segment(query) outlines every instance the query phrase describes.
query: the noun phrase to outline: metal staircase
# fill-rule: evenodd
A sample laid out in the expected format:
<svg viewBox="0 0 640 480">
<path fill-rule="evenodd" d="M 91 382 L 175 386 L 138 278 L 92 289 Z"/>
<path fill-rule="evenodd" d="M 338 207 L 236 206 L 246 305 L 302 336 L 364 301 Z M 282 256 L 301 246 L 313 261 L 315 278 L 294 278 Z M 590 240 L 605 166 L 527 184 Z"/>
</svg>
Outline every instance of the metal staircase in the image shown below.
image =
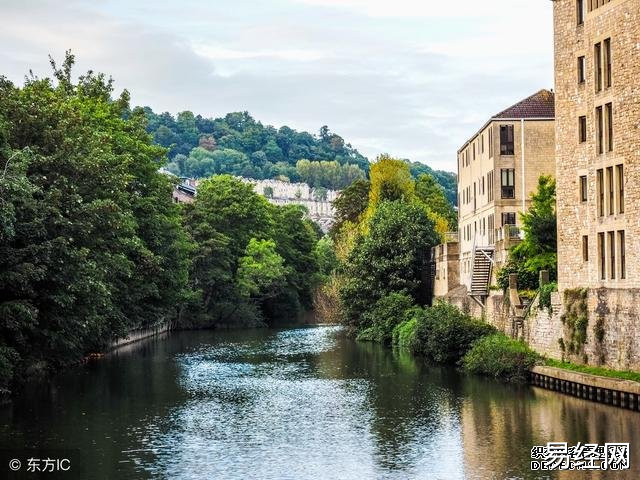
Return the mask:
<svg viewBox="0 0 640 480">
<path fill-rule="evenodd" d="M 470 296 L 475 297 L 479 297 L 481 301 L 488 296 L 493 264 L 494 247 L 474 247 L 473 252 L 473 258 L 470 291 Z"/>
</svg>

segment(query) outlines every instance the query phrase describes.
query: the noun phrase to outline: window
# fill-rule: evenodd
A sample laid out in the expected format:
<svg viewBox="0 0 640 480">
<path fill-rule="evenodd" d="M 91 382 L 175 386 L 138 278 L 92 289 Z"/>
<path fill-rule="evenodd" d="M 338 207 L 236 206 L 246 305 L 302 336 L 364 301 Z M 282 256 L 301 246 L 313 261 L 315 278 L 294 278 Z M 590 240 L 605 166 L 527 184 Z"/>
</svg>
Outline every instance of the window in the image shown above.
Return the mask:
<svg viewBox="0 0 640 480">
<path fill-rule="evenodd" d="M 501 155 L 514 155 L 514 129 L 513 125 L 500 125 L 500 141 Z"/>
<path fill-rule="evenodd" d="M 485 193 L 485 178 L 484 175 L 481 179 L 481 185 L 482 195 L 486 194 Z"/>
<path fill-rule="evenodd" d="M 614 182 L 613 167 L 608 167 L 606 170 L 606 175 L 608 191 L 608 199 L 609 207 L 608 211 L 609 215 L 613 215 L 614 211 Z"/>
<path fill-rule="evenodd" d="M 516 225 L 516 213 L 514 212 L 505 212 L 507 213 L 502 213 L 502 224 L 503 226 L 508 225 Z"/>
<path fill-rule="evenodd" d="M 595 83 L 595 91 L 599 93 L 602 89 L 602 47 L 601 43 L 597 43 L 594 47 L 594 61 Z"/>
<path fill-rule="evenodd" d="M 476 156 L 476 145 L 474 141 L 473 146 L 473 150 L 472 148 L 473 154 L 473 159 L 475 162 Z"/>
<path fill-rule="evenodd" d="M 579 142 L 582 143 L 586 142 L 587 138 L 587 120 L 586 116 L 580 116 L 579 119 Z"/>
<path fill-rule="evenodd" d="M 604 151 L 603 138 L 603 111 L 602 106 L 598 106 L 600 107 L 596 107 L 596 145 L 597 153 L 601 155 Z"/>
<path fill-rule="evenodd" d="M 487 174 L 488 202 L 490 202 L 494 200 L 494 193 L 493 182 L 494 172 L 492 171 Z"/>
<path fill-rule="evenodd" d="M 611 39 L 609 38 L 603 41 L 604 55 L 603 63 L 604 65 L 604 87 L 607 88 L 611 87 L 612 82 L 611 61 Z"/>
<path fill-rule="evenodd" d="M 616 166 L 617 179 L 618 187 L 618 213 L 624 213 L 624 168 L 622 164 Z"/>
<path fill-rule="evenodd" d="M 584 21 L 584 8 L 585 4 L 584 3 L 585 0 L 577 0 L 577 25 L 583 25 Z"/>
<path fill-rule="evenodd" d="M 494 216 L 495 215 L 491 214 L 488 217 L 488 222 L 487 220 L 488 226 L 488 231 L 489 235 L 488 238 L 489 246 L 493 244 L 495 240 L 494 235 Z"/>
<path fill-rule="evenodd" d="M 610 278 L 615 280 L 616 276 L 616 264 L 615 259 L 616 255 L 615 244 L 615 233 L 615 231 L 608 232 L 608 237 L 610 257 Z"/>
<path fill-rule="evenodd" d="M 515 169 L 501 169 L 501 198 L 506 199 L 511 199 L 515 198 Z"/>
<path fill-rule="evenodd" d="M 625 231 L 621 230 L 622 231 L 618 231 L 618 240 L 620 256 L 619 265 L 619 274 L 620 272 L 619 279 L 626 279 L 625 250 Z"/>
<path fill-rule="evenodd" d="M 481 153 L 484 153 L 484 134 L 482 134 L 480 138 L 481 138 Z"/>
<path fill-rule="evenodd" d="M 612 152 L 613 150 L 613 118 L 612 103 L 605 104 L 606 131 L 607 137 L 607 151 Z"/>
<path fill-rule="evenodd" d="M 492 127 L 490 127 L 489 134 L 489 156 L 492 157 L 493 157 L 493 142 Z"/>
<path fill-rule="evenodd" d="M 585 174 L 584 176 L 580 176 L 580 201 L 584 203 L 585 202 L 587 202 L 587 177 Z"/>
<path fill-rule="evenodd" d="M 604 186 L 603 169 L 599 169 L 597 172 L 597 187 L 598 203 L 597 207 L 599 216 L 604 216 Z"/>
<path fill-rule="evenodd" d="M 598 233 L 598 244 L 599 260 L 599 264 L 600 276 L 601 280 L 606 280 L 606 260 L 605 255 L 606 257 L 605 244 L 604 246 L 605 240 L 605 235 L 602 231 L 602 233 Z"/>
<path fill-rule="evenodd" d="M 585 235 L 582 238 L 582 251 L 583 261 L 586 262 L 589 260 L 589 252 L 588 237 L 589 236 Z"/>
<path fill-rule="evenodd" d="M 586 80 L 586 71 L 585 58 L 584 56 L 580 56 L 579 58 L 578 56 L 578 82 L 579 84 L 583 84 Z"/>
</svg>

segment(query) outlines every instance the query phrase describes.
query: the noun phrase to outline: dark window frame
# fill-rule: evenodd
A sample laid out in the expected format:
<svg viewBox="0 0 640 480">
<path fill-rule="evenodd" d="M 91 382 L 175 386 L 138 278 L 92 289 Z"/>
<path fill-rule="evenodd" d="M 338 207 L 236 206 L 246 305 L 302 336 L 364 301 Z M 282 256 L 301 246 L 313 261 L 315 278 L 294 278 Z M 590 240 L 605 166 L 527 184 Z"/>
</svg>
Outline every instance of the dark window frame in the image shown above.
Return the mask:
<svg viewBox="0 0 640 480">
<path fill-rule="evenodd" d="M 514 155 L 515 150 L 514 133 L 514 125 L 500 125 L 500 155 L 510 156 Z"/>
<path fill-rule="evenodd" d="M 580 199 L 581 203 L 586 203 L 588 199 L 588 189 L 587 176 L 583 175 L 579 177 Z"/>
</svg>

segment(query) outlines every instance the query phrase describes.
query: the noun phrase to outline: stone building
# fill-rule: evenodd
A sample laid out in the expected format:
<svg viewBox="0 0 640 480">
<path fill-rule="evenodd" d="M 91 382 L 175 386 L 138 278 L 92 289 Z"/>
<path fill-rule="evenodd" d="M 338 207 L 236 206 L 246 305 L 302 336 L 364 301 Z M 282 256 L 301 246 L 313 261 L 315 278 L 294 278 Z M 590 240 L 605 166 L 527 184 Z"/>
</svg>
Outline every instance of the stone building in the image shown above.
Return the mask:
<svg viewBox="0 0 640 480">
<path fill-rule="evenodd" d="M 554 93 L 547 90 L 540 91 L 491 117 L 458 151 L 459 246 L 459 282 L 466 287 L 469 294 L 481 303 L 485 301 L 497 267 L 506 259 L 506 249 L 519 239 L 520 214 L 529 208 L 531 194 L 536 191 L 538 179 L 541 175 L 555 175 L 554 106 Z"/>
<path fill-rule="evenodd" d="M 640 189 L 640 135 L 640 0 L 555 0 L 554 4 L 557 167 L 558 263 L 559 302 L 566 303 L 567 293 L 579 288 L 588 289 L 588 325 L 585 344 L 580 350 L 585 360 L 620 368 L 640 368 L 640 282 L 638 256 L 640 233 Z M 555 337 L 562 335 L 562 325 L 553 323 Z"/>
<path fill-rule="evenodd" d="M 292 183 L 270 179 L 266 180 L 242 179 L 242 180 L 252 184 L 255 192 L 266 197 L 272 204 L 281 205 L 295 204 L 304 206 L 308 211 L 309 218 L 316 222 L 321 227 L 324 232 L 327 232 L 333 223 L 334 217 L 334 209 L 332 203 L 337 197 L 340 192 L 321 188 L 313 188 L 305 183 Z"/>
</svg>

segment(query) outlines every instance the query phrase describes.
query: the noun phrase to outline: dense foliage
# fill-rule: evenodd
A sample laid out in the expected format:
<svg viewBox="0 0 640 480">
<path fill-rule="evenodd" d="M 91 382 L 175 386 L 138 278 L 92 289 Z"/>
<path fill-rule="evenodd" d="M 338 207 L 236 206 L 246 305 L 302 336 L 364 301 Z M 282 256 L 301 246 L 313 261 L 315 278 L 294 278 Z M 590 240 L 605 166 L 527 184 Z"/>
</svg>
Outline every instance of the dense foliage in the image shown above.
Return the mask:
<svg viewBox="0 0 640 480">
<path fill-rule="evenodd" d="M 437 363 L 457 363 L 465 354 L 474 342 L 486 335 L 495 332 L 495 328 L 480 320 L 475 319 L 464 313 L 454 306 L 446 303 L 438 303 L 434 306 L 425 309 L 419 314 L 413 344 L 413 351 Z"/>
<path fill-rule="evenodd" d="M 103 348 L 108 342 L 133 328 L 147 326 L 174 315 L 186 292 L 188 241 L 180 225 L 179 209 L 171 201 L 172 185 L 167 177 L 158 173 L 158 168 L 165 162 L 164 149 L 153 145 L 145 130 L 145 116 L 141 110 L 129 110 L 127 91 L 113 102 L 111 81 L 90 72 L 73 84 L 71 78 L 72 56 L 68 54 L 61 69 L 54 66 L 55 80 L 28 78 L 21 89 L 0 78 L 0 156 L 3 172 L 0 181 L 0 351 L 1 387 L 5 387 L 16 371 L 39 371 L 76 360 L 86 353 Z"/>
<path fill-rule="evenodd" d="M 155 143 L 168 149 L 169 162 L 166 168 L 176 175 L 201 178 L 216 174 L 228 174 L 258 179 L 277 178 L 308 183 L 312 187 L 321 187 L 340 190 L 351 184 L 354 180 L 367 178 L 370 166 L 368 159 L 326 126 L 321 127 L 318 135 L 297 131 L 285 126 L 278 129 L 255 120 L 248 112 L 233 112 L 221 118 L 205 118 L 186 110 L 174 117 L 168 112 L 158 114 L 146 106 L 144 110 L 149 120 L 147 130 L 153 137 Z M 450 205 L 457 205 L 457 179 L 454 173 L 438 171 L 418 162 L 403 161 L 408 165 L 411 175 L 416 178 L 423 174 L 431 175 L 442 188 Z"/>
<path fill-rule="evenodd" d="M 365 177 L 369 167 L 368 160 L 338 135 L 333 133 L 325 126 L 321 128 L 318 136 L 296 131 L 286 126 L 277 129 L 271 126 L 265 126 L 251 117 L 248 112 L 229 113 L 224 118 L 208 119 L 188 111 L 181 112 L 175 118 L 167 112 L 158 115 L 148 107 L 144 108 L 149 121 L 147 129 L 156 143 L 169 149 L 169 162 L 167 169 L 177 175 L 193 177 L 205 177 L 215 174 L 229 173 L 233 175 L 259 179 L 268 178 L 286 178 L 292 181 L 305 181 L 313 187 L 343 188 L 356 179 Z"/>
<path fill-rule="evenodd" d="M 190 278 L 197 295 L 180 317 L 183 326 L 211 327 L 217 325 L 256 325 L 265 321 L 270 323 L 285 317 L 289 320 L 295 320 L 302 310 L 311 306 L 311 290 L 317 269 L 317 232 L 305 217 L 302 208 L 297 206 L 278 207 L 268 203 L 265 198 L 255 193 L 250 185 L 228 175 L 214 176 L 200 184 L 195 203 L 185 206 L 185 227 L 196 243 Z M 323 258 L 323 268 L 329 268 L 330 259 Z"/>
<path fill-rule="evenodd" d="M 541 361 L 541 357 L 522 341 L 512 339 L 501 333 L 495 333 L 478 340 L 464 356 L 462 363 L 465 369 L 470 372 L 490 376 L 495 378 L 513 382 L 525 382 L 528 378 L 530 369 Z"/>
<path fill-rule="evenodd" d="M 555 207 L 556 200 L 555 191 L 555 180 L 547 176 L 540 176 L 538 183 L 538 189 L 532 196 L 532 204 L 528 211 L 521 215 L 524 233 L 524 240 L 510 250 L 509 258 L 505 265 L 497 274 L 498 285 L 505 291 L 508 287 L 508 278 L 510 273 L 518 273 L 518 289 L 538 290 L 538 275 L 540 270 L 549 270 L 551 280 L 557 280 L 557 236 L 556 229 L 557 221 Z"/>
</svg>

